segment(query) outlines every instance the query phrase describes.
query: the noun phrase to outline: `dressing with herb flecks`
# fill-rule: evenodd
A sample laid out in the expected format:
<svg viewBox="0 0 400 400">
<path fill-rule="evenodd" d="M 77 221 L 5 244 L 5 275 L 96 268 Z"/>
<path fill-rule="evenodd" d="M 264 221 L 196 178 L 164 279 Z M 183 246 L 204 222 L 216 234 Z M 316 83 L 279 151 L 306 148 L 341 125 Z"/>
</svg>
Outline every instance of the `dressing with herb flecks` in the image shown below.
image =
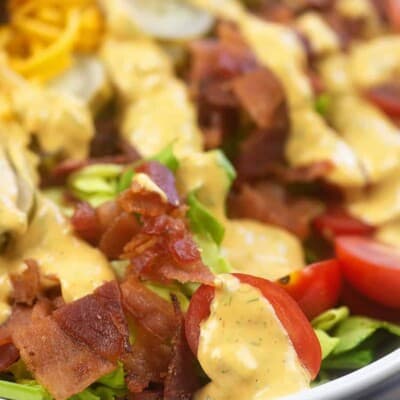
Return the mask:
<svg viewBox="0 0 400 400">
<path fill-rule="evenodd" d="M 211 316 L 201 324 L 198 358 L 201 366 L 212 381 L 195 394 L 194 400 L 270 400 L 308 388 L 310 380 L 310 376 L 300 362 L 290 339 L 278 318 L 272 306 L 263 296 L 259 290 L 247 284 L 243 284 L 236 277 L 229 275 L 220 275 L 217 279 L 214 299 L 211 305 Z"/>
</svg>

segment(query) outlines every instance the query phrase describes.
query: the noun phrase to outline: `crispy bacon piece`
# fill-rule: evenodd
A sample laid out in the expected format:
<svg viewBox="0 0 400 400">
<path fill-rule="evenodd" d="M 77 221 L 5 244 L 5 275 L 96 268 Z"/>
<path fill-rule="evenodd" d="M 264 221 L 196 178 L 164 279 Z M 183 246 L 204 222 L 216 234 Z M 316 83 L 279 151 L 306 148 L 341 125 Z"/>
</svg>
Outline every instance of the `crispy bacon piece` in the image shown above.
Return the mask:
<svg viewBox="0 0 400 400">
<path fill-rule="evenodd" d="M 173 174 L 168 168 L 161 164 L 157 162 L 153 161 L 149 161 L 140 165 L 136 168 L 136 172 L 140 172 L 144 173 L 150 177 L 152 181 L 156 183 L 167 196 L 169 203 L 174 206 L 179 206 L 179 196 L 177 191 L 175 182 L 175 178 Z"/>
<path fill-rule="evenodd" d="M 85 345 L 75 341 L 62 330 L 51 315 L 33 318 L 30 323 L 15 330 L 12 335 L 13 342 L 20 352 L 21 357 L 29 370 L 33 373 L 35 379 L 47 389 L 53 395 L 56 400 L 63 400 L 85 389 L 96 380 L 115 369 L 115 364 L 94 353 Z"/>
<path fill-rule="evenodd" d="M 102 235 L 98 245 L 99 249 L 111 260 L 116 259 L 121 255 L 126 244 L 130 241 L 133 236 L 139 232 L 140 226 L 136 216 L 122 211 L 113 221 L 112 220 Z"/>
<path fill-rule="evenodd" d="M 85 202 L 82 202 L 77 204 L 73 215 L 71 221 L 75 231 L 81 238 L 94 245 L 97 244 L 101 236 L 102 232 L 99 219 L 98 218 L 95 209 Z"/>
<path fill-rule="evenodd" d="M 280 82 L 271 71 L 266 68 L 259 68 L 247 73 L 233 79 L 232 84 L 233 91 L 242 107 L 246 110 L 260 129 L 269 129 L 274 128 L 275 116 L 285 103 L 285 95 L 284 90 Z"/>
<path fill-rule="evenodd" d="M 74 342 L 79 342 L 83 343 L 96 354 L 106 359 L 111 362 L 115 362 L 124 354 L 130 351 L 128 326 L 122 308 L 122 301 L 120 289 L 116 281 L 105 283 L 92 294 L 68 304 L 56 310 L 53 314 L 54 319 L 65 333 L 71 337 Z"/>
<path fill-rule="evenodd" d="M 179 303 L 175 297 L 173 301 L 175 311 L 176 331 L 172 342 L 173 346 L 172 357 L 168 367 L 168 373 L 165 380 L 164 391 L 164 400 L 190 400 L 195 392 L 200 386 L 195 367 L 195 359 L 191 351 L 187 342 L 184 327 L 184 317 L 180 309 Z"/>
<path fill-rule="evenodd" d="M 19 352 L 17 348 L 11 343 L 6 343 L 4 344 L 0 344 L 0 372 L 6 371 L 9 367 L 19 359 Z"/>
<path fill-rule="evenodd" d="M 126 380 L 129 391 L 133 393 L 141 393 L 152 383 L 162 384 L 167 373 L 169 361 L 172 355 L 171 348 L 169 344 L 153 335 L 144 328 L 139 325 L 136 329 L 135 334 L 135 342 L 132 348 L 132 353 L 123 358 L 124 366 L 126 373 Z"/>
<path fill-rule="evenodd" d="M 118 203 L 125 212 L 132 213 L 136 213 L 145 216 L 155 216 L 165 214 L 171 210 L 171 205 L 162 198 L 160 194 L 154 191 L 150 191 L 138 183 L 134 181 L 129 189 L 128 189 L 121 194 L 118 199 Z"/>
<path fill-rule="evenodd" d="M 258 220 L 262 222 L 279 226 L 290 231 L 303 240 L 309 235 L 311 221 L 322 211 L 321 206 L 318 202 L 307 198 L 294 198 L 287 193 L 284 188 L 276 184 L 268 182 L 263 182 L 252 186 L 246 184 L 241 186 L 238 192 L 232 195 L 229 202 L 229 212 L 232 217 L 239 218 L 249 218 Z"/>
<path fill-rule="evenodd" d="M 202 262 L 200 253 L 185 223 L 182 215 L 184 209 L 178 210 L 170 215 L 161 215 L 154 217 L 142 217 L 143 225 L 140 234 L 137 235 L 125 246 L 123 258 L 131 260 L 131 267 L 130 272 L 147 279 L 154 279 L 160 281 L 167 281 L 175 279 L 183 283 L 188 282 L 196 282 L 212 284 L 213 280 L 213 276 L 209 270 Z"/>
<path fill-rule="evenodd" d="M 145 286 L 134 276 L 130 275 L 121 285 L 121 289 L 124 307 L 135 320 L 150 333 L 161 340 L 167 340 L 172 337 L 175 329 L 174 311 L 172 304 L 160 297 Z"/>
<path fill-rule="evenodd" d="M 32 260 L 26 260 L 25 263 L 27 267 L 21 274 L 10 274 L 10 278 L 13 288 L 13 296 L 15 303 L 27 305 L 32 306 L 34 302 L 37 298 L 41 290 L 39 269 L 36 261 Z"/>
</svg>

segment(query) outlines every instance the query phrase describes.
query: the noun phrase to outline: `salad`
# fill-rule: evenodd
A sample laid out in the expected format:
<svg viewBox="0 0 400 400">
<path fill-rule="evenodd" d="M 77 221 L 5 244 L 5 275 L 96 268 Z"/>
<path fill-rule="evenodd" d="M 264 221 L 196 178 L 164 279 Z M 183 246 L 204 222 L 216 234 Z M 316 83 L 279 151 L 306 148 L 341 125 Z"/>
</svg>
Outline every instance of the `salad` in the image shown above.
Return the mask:
<svg viewBox="0 0 400 400">
<path fill-rule="evenodd" d="M 400 346 L 400 35 L 400 3 L 396 0 L 69 0 L 7 0 L 0 5 L 0 398 L 15 400 L 237 400 L 269 400 L 303 391 L 363 367 Z"/>
</svg>

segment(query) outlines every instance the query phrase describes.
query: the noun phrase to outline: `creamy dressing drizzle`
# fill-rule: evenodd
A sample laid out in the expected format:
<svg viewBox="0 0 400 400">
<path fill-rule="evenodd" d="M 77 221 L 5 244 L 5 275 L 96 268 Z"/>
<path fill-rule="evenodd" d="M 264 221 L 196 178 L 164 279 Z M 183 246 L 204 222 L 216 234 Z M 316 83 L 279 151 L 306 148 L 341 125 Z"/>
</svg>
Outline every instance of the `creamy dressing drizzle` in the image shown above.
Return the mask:
<svg viewBox="0 0 400 400">
<path fill-rule="evenodd" d="M 229 275 L 220 275 L 217 279 L 217 285 L 214 299 L 211 305 L 211 316 L 201 324 L 200 340 L 198 351 L 198 358 L 202 367 L 211 380 L 209 384 L 202 388 L 195 396 L 194 400 L 269 400 L 308 388 L 310 380 L 308 373 L 300 363 L 292 343 L 271 305 L 262 295 L 259 290 L 249 285 L 240 283 L 238 279 Z"/>
<path fill-rule="evenodd" d="M 7 301 L 11 291 L 11 287 L 8 274 L 22 271 L 25 267 L 24 260 L 29 259 L 35 259 L 39 264 L 41 271 L 45 274 L 54 275 L 58 277 L 61 283 L 63 298 L 68 302 L 75 300 L 85 295 L 92 293 L 94 289 L 106 281 L 113 280 L 114 276 L 105 258 L 99 250 L 93 248 L 73 235 L 71 228 L 59 211 L 58 207 L 50 201 L 38 196 L 36 213 L 26 233 L 13 241 L 6 253 L 0 255 L 0 324 L 11 314 Z"/>
<path fill-rule="evenodd" d="M 177 172 L 177 182 L 179 193 L 185 195 L 194 190 L 202 202 L 225 227 L 225 234 L 221 249 L 222 255 L 226 257 L 232 266 L 233 271 L 246 273 L 274 280 L 286 275 L 294 270 L 304 267 L 304 255 L 300 241 L 292 234 L 280 228 L 251 220 L 231 220 L 226 218 L 225 203 L 230 184 L 227 174 L 220 164 L 218 153 L 214 151 L 203 153 L 192 154 L 183 159 Z"/>
<path fill-rule="evenodd" d="M 142 37 L 135 37 L 128 40 L 122 41 L 110 39 L 105 42 L 101 51 L 101 55 L 110 73 L 111 78 L 118 90 L 121 98 L 125 105 L 122 119 L 121 130 L 124 137 L 137 148 L 144 157 L 152 156 L 172 143 L 174 144 L 174 152 L 179 157 L 202 150 L 202 135 L 197 125 L 196 112 L 194 107 L 189 98 L 187 89 L 183 83 L 175 78 L 171 61 L 154 40 Z"/>
</svg>

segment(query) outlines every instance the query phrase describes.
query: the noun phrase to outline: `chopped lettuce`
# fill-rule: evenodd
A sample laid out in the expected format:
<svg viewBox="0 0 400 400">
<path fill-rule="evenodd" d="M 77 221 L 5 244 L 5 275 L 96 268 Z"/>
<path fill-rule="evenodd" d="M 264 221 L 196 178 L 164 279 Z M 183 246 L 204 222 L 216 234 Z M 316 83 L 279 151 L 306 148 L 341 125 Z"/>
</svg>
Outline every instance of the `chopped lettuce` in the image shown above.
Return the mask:
<svg viewBox="0 0 400 400">
<path fill-rule="evenodd" d="M 223 239 L 225 231 L 224 227 L 212 214 L 197 198 L 195 193 L 191 192 L 188 197 L 187 202 L 190 207 L 187 215 L 190 221 L 192 230 L 197 234 L 202 235 L 209 234 L 213 241 L 218 245 L 220 245 Z"/>
<path fill-rule="evenodd" d="M 316 329 L 322 330 L 326 332 L 332 329 L 338 324 L 344 320 L 349 317 L 349 309 L 343 306 L 343 307 L 328 310 L 315 318 L 312 322 L 312 326 Z"/>
<path fill-rule="evenodd" d="M 195 192 L 191 192 L 188 197 L 188 204 L 190 207 L 187 214 L 190 224 L 191 229 L 194 234 L 194 238 L 201 251 L 202 260 L 215 274 L 230 272 L 231 268 L 227 260 L 221 255 L 219 247 L 223 239 L 225 231 L 224 227 L 218 220 L 198 199 Z"/>
<path fill-rule="evenodd" d="M 320 342 L 323 356 L 322 373 L 326 373 L 332 371 L 340 371 L 358 369 L 370 363 L 379 357 L 379 349 L 381 349 L 383 344 L 387 344 L 391 338 L 400 337 L 400 326 L 387 322 L 360 316 L 349 316 L 349 310 L 345 307 L 329 310 L 319 316 L 312 321 L 313 326 Z"/>
<path fill-rule="evenodd" d="M 46 390 L 40 385 L 34 381 L 27 381 L 23 383 L 17 383 L 6 381 L 0 381 L 0 398 L 3 398 L 13 400 L 22 400 L 20 399 L 29 400 L 51 400 L 52 398 Z"/>
<path fill-rule="evenodd" d="M 114 199 L 118 193 L 118 185 L 120 177 L 123 172 L 123 167 L 115 164 L 94 164 L 81 169 L 71 175 L 68 181 L 68 186 L 72 192 L 76 197 L 89 203 L 95 207 L 107 201 Z"/>
<path fill-rule="evenodd" d="M 86 201 L 94 207 L 96 207 L 107 201 L 115 199 L 118 194 L 129 188 L 135 173 L 135 167 L 146 161 L 145 159 L 127 168 L 120 165 L 109 163 L 105 163 L 90 165 L 79 170 L 71 175 L 68 181 L 68 187 L 77 198 Z M 173 145 L 170 145 L 149 160 L 157 161 L 167 167 L 174 173 L 179 166 L 179 163 L 173 152 Z"/>
<path fill-rule="evenodd" d="M 156 161 L 162 164 L 172 171 L 172 172 L 176 172 L 176 171 L 179 167 L 179 162 L 175 155 L 174 156 L 173 148 L 173 144 L 171 144 L 168 146 L 153 157 L 150 158 L 150 160 Z"/>
<path fill-rule="evenodd" d="M 329 336 L 325 331 L 319 329 L 315 329 L 315 333 L 320 343 L 322 352 L 322 358 L 323 360 L 327 358 L 333 351 L 336 347 L 338 343 L 341 340 L 338 338 Z"/>
<path fill-rule="evenodd" d="M 113 389 L 124 389 L 125 387 L 124 372 L 123 366 L 120 362 L 115 370 L 99 379 L 97 382 L 106 386 Z"/>
<path fill-rule="evenodd" d="M 316 99 L 314 105 L 316 111 L 323 117 L 327 115 L 328 111 L 331 101 L 331 97 L 326 93 L 321 93 Z"/>
<path fill-rule="evenodd" d="M 147 281 L 148 282 L 144 282 L 145 286 L 153 292 L 165 300 L 171 301 L 171 295 L 175 295 L 180 305 L 181 309 L 185 312 L 187 311 L 189 304 L 189 300 L 176 285 L 170 284 L 172 285 L 163 285 Z"/>
</svg>

